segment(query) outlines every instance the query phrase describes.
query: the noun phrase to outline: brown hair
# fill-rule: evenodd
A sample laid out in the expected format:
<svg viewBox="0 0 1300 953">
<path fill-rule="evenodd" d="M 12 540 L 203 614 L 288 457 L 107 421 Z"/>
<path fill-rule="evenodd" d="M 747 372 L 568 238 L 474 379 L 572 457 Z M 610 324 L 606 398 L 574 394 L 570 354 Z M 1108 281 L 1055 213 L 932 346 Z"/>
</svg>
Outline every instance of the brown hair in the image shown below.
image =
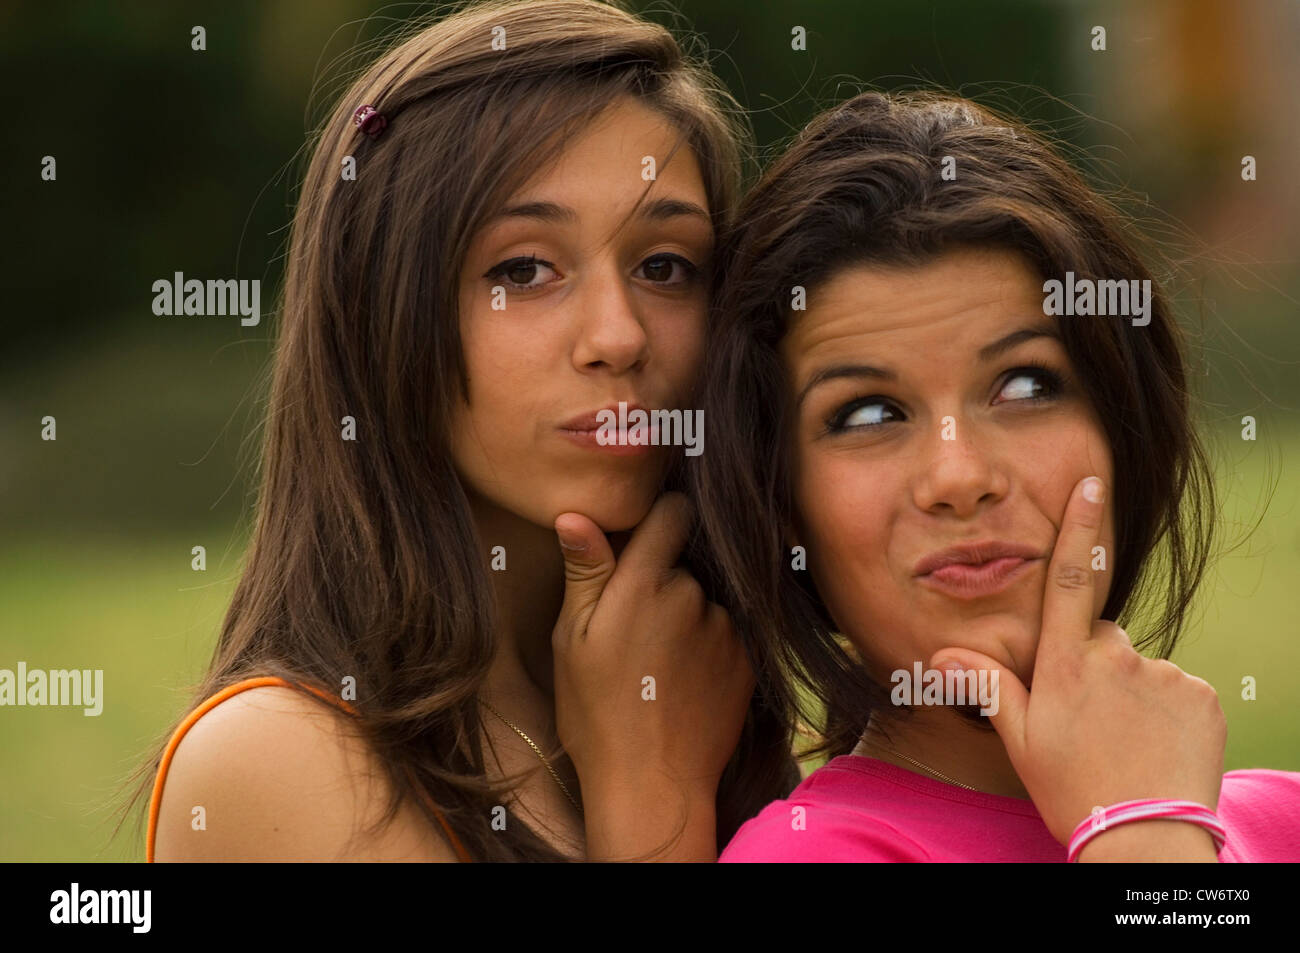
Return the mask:
<svg viewBox="0 0 1300 953">
<path fill-rule="evenodd" d="M 742 112 L 702 61 L 684 52 L 670 31 L 610 4 L 582 0 L 462 3 L 445 19 L 416 26 L 351 84 L 319 130 L 292 227 L 254 537 L 210 667 L 193 695 L 198 700 L 251 675 L 272 675 L 331 687 L 354 675 L 360 729 L 390 771 L 394 794 L 385 820 L 420 786 L 436 803 L 473 857 L 484 860 L 563 859 L 519 817 L 503 831 L 491 830 L 491 808 L 502 800 L 485 779 L 477 694 L 497 647 L 493 598 L 482 546 L 449 449 L 449 423 L 458 399 L 468 400 L 457 305 L 458 278 L 472 235 L 519 186 L 558 155 L 574 132 L 621 96 L 631 96 L 668 118 L 699 161 L 717 232 L 723 231 L 738 199 L 753 135 Z M 719 842 L 781 790 L 790 754 L 760 740 L 781 735 L 774 719 L 756 704 L 718 795 Z M 371 140 L 351 120 L 360 104 L 373 105 L 388 121 L 381 135 Z M 338 437 L 343 416 L 355 418 L 356 442 Z M 356 158 L 355 182 L 339 175 L 347 156 Z M 493 50 L 493 27 L 505 27 L 506 50 Z M 157 772 L 157 754 L 143 770 Z"/>
<path fill-rule="evenodd" d="M 802 716 L 819 728 L 822 741 L 811 753 L 833 756 L 850 751 L 874 709 L 890 707 L 886 690 L 872 681 L 841 639 L 807 572 L 791 569 L 783 528 L 793 523 L 789 436 L 793 407 L 778 346 L 791 321 L 791 288 L 802 285 L 808 293 L 845 267 L 858 264 L 922 264 L 950 246 L 1001 246 L 1023 254 L 1045 277 L 1150 279 L 1131 243 L 1128 221 L 1030 127 L 963 99 L 926 91 L 897 94 L 863 93 L 819 116 L 800 133 L 744 200 L 733 230 L 722 243 L 724 279 L 712 321 L 702 404 L 710 421 L 710 450 L 692 463 L 691 476 L 712 569 L 708 576 L 717 598 L 728 606 L 787 725 Z M 1134 642 L 1139 649 L 1154 645 L 1162 658 L 1171 653 L 1209 556 L 1215 511 L 1211 468 L 1191 423 L 1182 338 L 1158 282 L 1154 281 L 1150 325 L 1136 327 L 1113 319 L 1057 320 L 1061 340 L 1103 425 L 1114 460 L 1115 551 L 1111 587 L 1102 617 L 1123 622 L 1151 603 L 1150 627 Z M 955 159 L 956 180 L 939 177 L 946 156 Z"/>
</svg>

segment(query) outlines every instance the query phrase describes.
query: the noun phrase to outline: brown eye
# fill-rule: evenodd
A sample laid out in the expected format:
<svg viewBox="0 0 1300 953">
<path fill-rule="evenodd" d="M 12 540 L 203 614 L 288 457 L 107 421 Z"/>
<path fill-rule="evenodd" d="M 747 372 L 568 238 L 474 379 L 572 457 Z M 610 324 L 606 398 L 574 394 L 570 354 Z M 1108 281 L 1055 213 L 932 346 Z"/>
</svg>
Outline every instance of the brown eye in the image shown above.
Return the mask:
<svg viewBox="0 0 1300 953">
<path fill-rule="evenodd" d="M 485 278 L 503 282 L 508 290 L 517 291 L 535 290 L 550 282 L 546 281 L 534 283 L 540 271 L 554 271 L 551 264 L 533 256 L 513 258 L 499 263 L 485 274 Z"/>
<path fill-rule="evenodd" d="M 509 280 L 517 284 L 526 285 L 530 283 L 536 275 L 537 266 L 534 262 L 529 264 L 521 264 L 515 265 L 505 273 Z"/>
<path fill-rule="evenodd" d="M 642 264 L 642 268 L 647 278 L 653 282 L 668 285 L 675 285 L 684 284 L 694 280 L 698 275 L 698 270 L 692 263 L 681 257 L 676 255 L 665 254 L 648 259 Z M 678 268 L 683 276 L 675 280 L 668 280 L 673 276 L 674 268 Z"/>
</svg>

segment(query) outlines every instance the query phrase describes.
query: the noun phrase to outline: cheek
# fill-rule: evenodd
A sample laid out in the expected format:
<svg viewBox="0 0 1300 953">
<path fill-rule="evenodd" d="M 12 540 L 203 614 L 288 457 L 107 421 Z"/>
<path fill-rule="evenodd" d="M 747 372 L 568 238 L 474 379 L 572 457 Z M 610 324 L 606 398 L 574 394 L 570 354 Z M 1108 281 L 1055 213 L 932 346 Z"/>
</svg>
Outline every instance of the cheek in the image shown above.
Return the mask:
<svg viewBox="0 0 1300 953">
<path fill-rule="evenodd" d="M 676 393 L 683 396 L 692 389 L 702 371 L 705 345 L 705 311 L 697 306 L 686 311 L 678 310 L 656 317 L 648 328 L 652 361 L 659 365 L 660 371 Z"/>
<path fill-rule="evenodd" d="M 1030 435 L 1018 436 L 1012 453 L 1007 454 L 1007 458 L 1016 469 L 1017 480 L 1040 505 L 1041 511 L 1051 517 L 1054 524 L 1059 525 L 1072 491 L 1079 481 L 1088 476 L 1099 476 L 1110 488 L 1112 481 L 1112 466 L 1107 442 L 1101 429 L 1089 415 L 1080 413 L 1057 418 Z"/>
<path fill-rule="evenodd" d="M 1027 466 L 1019 476 L 1030 498 L 1058 532 L 1073 489 L 1084 477 L 1097 476 L 1104 481 L 1108 489 L 1106 512 L 1097 543 L 1103 552 L 1093 552 L 1096 589 L 1094 614 L 1099 616 L 1109 593 L 1115 548 L 1113 512 L 1114 486 L 1113 464 L 1108 442 L 1099 424 L 1092 415 L 1081 413 L 1043 437 L 1033 453 L 1020 457 L 1027 460 L 1044 459 L 1059 461 L 1053 466 L 1040 469 Z"/>
<path fill-rule="evenodd" d="M 887 578 L 888 531 L 891 524 L 889 500 L 897 498 L 898 488 L 885 486 L 868 468 L 848 457 L 819 451 L 801 454 L 796 471 L 797 541 L 806 548 L 809 571 L 832 615 L 843 625 L 870 612 L 885 610 L 890 599 Z M 867 578 L 880 583 L 871 587 L 871 600 L 866 599 L 867 588 L 860 583 Z"/>
<path fill-rule="evenodd" d="M 524 417 L 520 412 L 520 398 L 526 391 L 519 390 L 519 370 L 509 359 L 510 355 L 482 340 L 466 342 L 465 353 L 466 367 L 469 378 L 468 385 L 469 405 L 461 408 L 461 423 L 488 450 L 500 441 L 511 439 L 513 431 Z"/>
<path fill-rule="evenodd" d="M 509 473 L 527 460 L 526 449 L 535 441 L 535 427 L 540 414 L 530 403 L 543 393 L 541 370 L 529 363 L 542 352 L 544 345 L 504 323 L 485 317 L 462 325 L 462 345 L 468 377 L 469 405 L 459 404 L 453 426 L 453 454 L 461 470 L 481 477 L 494 473 Z"/>
<path fill-rule="evenodd" d="M 1099 617 L 1105 605 L 1110 590 L 1112 579 L 1113 561 L 1116 553 L 1114 521 L 1114 467 L 1108 443 L 1098 428 L 1094 428 L 1090 441 L 1090 460 L 1094 465 L 1093 475 L 1099 476 L 1105 483 L 1107 490 L 1106 510 L 1101 530 L 1099 544 L 1106 552 L 1106 569 L 1098 572 L 1093 614 Z"/>
</svg>

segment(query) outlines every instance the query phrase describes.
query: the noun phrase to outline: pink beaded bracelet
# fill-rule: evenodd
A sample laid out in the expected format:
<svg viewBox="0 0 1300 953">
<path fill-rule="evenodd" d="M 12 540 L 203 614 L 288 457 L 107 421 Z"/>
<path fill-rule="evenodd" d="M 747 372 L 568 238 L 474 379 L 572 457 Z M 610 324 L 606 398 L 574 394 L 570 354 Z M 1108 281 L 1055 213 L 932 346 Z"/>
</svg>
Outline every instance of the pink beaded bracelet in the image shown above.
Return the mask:
<svg viewBox="0 0 1300 953">
<path fill-rule="evenodd" d="M 1110 828 L 1134 821 L 1157 819 L 1180 820 L 1196 824 L 1209 830 L 1215 842 L 1216 853 L 1222 850 L 1226 837 L 1226 831 L 1214 811 L 1192 801 L 1160 799 L 1145 799 L 1117 803 L 1107 808 L 1094 810 L 1093 815 L 1081 822 L 1074 831 L 1070 839 L 1066 862 L 1077 862 L 1079 853 L 1090 840 Z"/>
</svg>

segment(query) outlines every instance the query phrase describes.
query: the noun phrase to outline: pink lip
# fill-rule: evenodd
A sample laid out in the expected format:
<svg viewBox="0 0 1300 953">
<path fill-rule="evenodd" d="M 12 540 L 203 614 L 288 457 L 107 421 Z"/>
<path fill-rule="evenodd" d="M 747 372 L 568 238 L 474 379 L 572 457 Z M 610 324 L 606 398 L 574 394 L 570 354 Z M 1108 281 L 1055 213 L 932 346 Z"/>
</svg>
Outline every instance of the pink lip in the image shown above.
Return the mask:
<svg viewBox="0 0 1300 953">
<path fill-rule="evenodd" d="M 974 598 L 999 593 L 1029 571 L 1042 557 L 1037 551 L 1022 545 L 993 541 L 957 546 L 930 554 L 916 564 L 914 572 L 920 582 L 930 588 L 956 598 Z"/>
<path fill-rule="evenodd" d="M 627 442 L 628 431 L 614 431 L 618 442 L 603 444 L 596 438 L 601 425 L 597 415 L 606 409 L 614 414 L 616 425 L 619 410 L 617 402 L 611 406 L 575 416 L 557 428 L 564 438 L 581 447 L 616 456 L 637 456 L 647 454 L 658 449 L 655 443 L 657 428 L 647 426 L 647 443 L 633 444 Z M 642 405 L 632 402 L 626 402 L 626 414 L 630 415 L 634 410 L 647 410 Z"/>
<path fill-rule="evenodd" d="M 601 425 L 597 415 L 605 411 L 613 412 L 616 420 L 619 410 L 618 401 L 610 406 L 599 408 L 587 413 L 578 415 L 559 425 L 559 429 L 566 431 L 584 432 L 597 430 Z M 629 415 L 635 410 L 647 410 L 643 406 L 634 402 L 626 401 L 626 411 Z"/>
<path fill-rule="evenodd" d="M 649 442 L 642 444 L 633 444 L 626 442 L 626 437 L 622 437 L 622 442 L 605 444 L 599 443 L 596 430 L 585 431 L 561 430 L 563 437 L 581 447 L 617 456 L 633 456 L 647 454 L 660 448 L 653 443 L 653 436 L 649 438 Z"/>
</svg>

